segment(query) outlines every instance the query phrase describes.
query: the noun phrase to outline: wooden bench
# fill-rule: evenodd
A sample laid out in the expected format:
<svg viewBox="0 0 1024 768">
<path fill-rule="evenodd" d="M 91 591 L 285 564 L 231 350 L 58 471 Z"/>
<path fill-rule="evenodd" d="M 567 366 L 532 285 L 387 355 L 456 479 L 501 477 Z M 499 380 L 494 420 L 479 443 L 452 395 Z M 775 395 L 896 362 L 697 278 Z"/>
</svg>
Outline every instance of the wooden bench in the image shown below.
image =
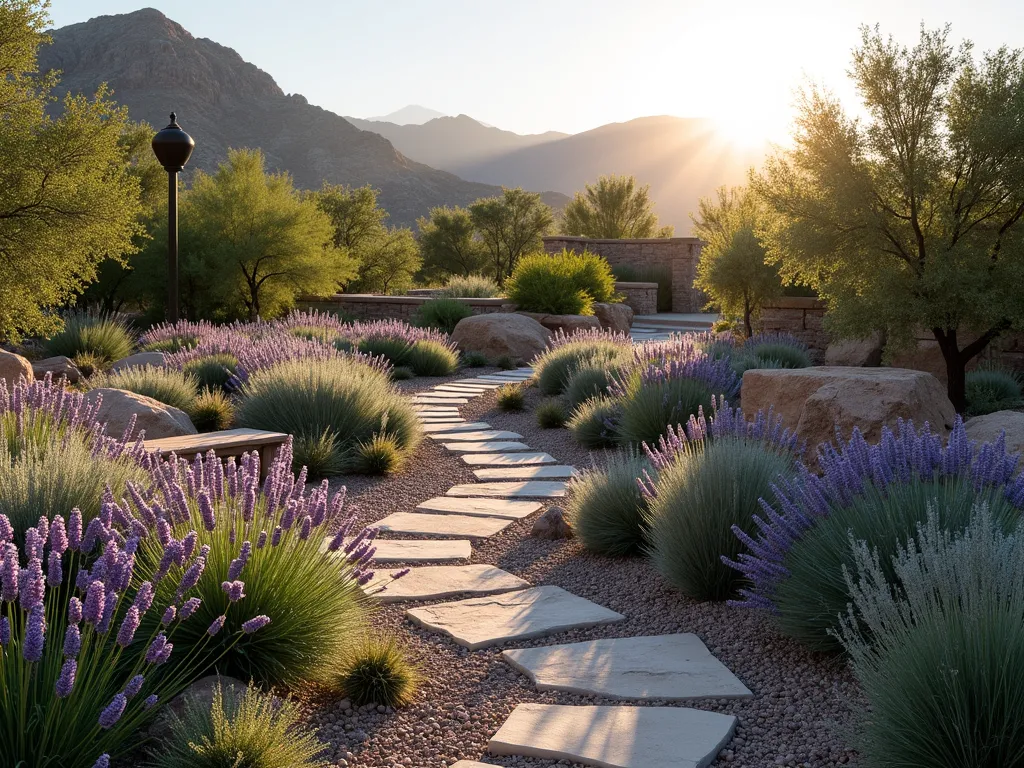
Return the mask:
<svg viewBox="0 0 1024 768">
<path fill-rule="evenodd" d="M 165 458 L 174 453 L 180 458 L 190 459 L 199 454 L 205 454 L 212 449 L 218 457 L 238 456 L 253 450 L 260 450 L 261 476 L 265 474 L 272 462 L 277 448 L 287 440 L 289 434 L 244 428 L 143 441 L 145 449 L 150 452 L 158 452 L 160 456 Z"/>
</svg>

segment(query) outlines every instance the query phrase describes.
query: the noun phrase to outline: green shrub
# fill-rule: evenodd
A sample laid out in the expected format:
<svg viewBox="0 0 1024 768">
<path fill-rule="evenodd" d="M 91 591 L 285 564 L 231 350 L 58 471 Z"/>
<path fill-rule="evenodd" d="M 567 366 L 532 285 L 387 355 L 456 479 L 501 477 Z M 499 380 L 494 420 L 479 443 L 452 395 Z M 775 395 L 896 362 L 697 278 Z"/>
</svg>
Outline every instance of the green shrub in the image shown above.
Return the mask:
<svg viewBox="0 0 1024 768">
<path fill-rule="evenodd" d="M 683 424 L 703 406 L 706 411 L 711 411 L 713 393 L 704 382 L 689 378 L 675 378 L 659 381 L 637 382 L 620 401 L 622 410 L 618 425 L 618 432 L 621 440 L 634 445 L 644 442 L 654 444 L 669 425 Z"/>
<path fill-rule="evenodd" d="M 657 283 L 658 287 L 657 294 L 657 312 L 672 312 L 672 276 L 670 267 L 659 265 L 642 265 L 636 266 L 623 264 L 613 266 L 612 270 L 617 282 L 646 282 Z"/>
<path fill-rule="evenodd" d="M 88 378 L 108 367 L 109 363 L 95 354 L 88 352 L 81 352 L 70 358 L 84 378 Z"/>
<path fill-rule="evenodd" d="M 534 360 L 533 365 L 538 385 L 542 392 L 549 395 L 563 394 L 574 373 L 580 368 L 585 366 L 610 370 L 626 364 L 632 359 L 632 351 L 628 346 L 608 340 L 590 340 L 567 343 L 546 351 Z"/>
<path fill-rule="evenodd" d="M 619 441 L 617 427 L 617 423 L 621 415 L 621 408 L 616 402 L 608 398 L 598 397 L 586 401 L 576 408 L 571 415 L 568 424 L 569 429 L 574 438 L 583 446 L 589 448 L 605 448 L 617 445 Z"/>
<path fill-rule="evenodd" d="M 238 367 L 238 360 L 234 355 L 226 353 L 220 353 L 205 356 L 191 360 L 183 366 L 183 371 L 197 379 L 200 385 L 205 388 L 222 389 L 236 372 Z"/>
<path fill-rule="evenodd" d="M 997 368 L 980 368 L 966 373 L 966 386 L 967 414 L 971 416 L 983 415 L 1001 410 L 1017 409 L 1024 401 L 1021 378 L 1016 372 Z"/>
<path fill-rule="evenodd" d="M 215 389 L 211 390 L 204 390 L 196 399 L 189 413 L 192 423 L 199 432 L 209 432 L 229 429 L 234 421 L 235 407 L 230 398 L 222 390 Z"/>
<path fill-rule="evenodd" d="M 544 254 L 534 254 L 520 258 L 511 277 L 505 284 L 509 299 L 517 305 L 520 311 L 565 315 L 592 315 L 594 299 L 576 282 L 572 273 L 565 262 Z"/>
<path fill-rule="evenodd" d="M 518 368 L 518 361 L 514 359 L 509 355 L 503 355 L 494 360 L 494 365 L 501 370 L 513 370 Z"/>
<path fill-rule="evenodd" d="M 401 338 L 386 336 L 374 336 L 359 341 L 357 347 L 360 352 L 375 356 L 383 356 L 395 367 L 408 367 L 412 348 L 412 343 Z"/>
<path fill-rule="evenodd" d="M 357 706 L 371 704 L 398 707 L 408 704 L 415 695 L 420 679 L 419 671 L 408 660 L 405 649 L 392 638 L 369 638 L 350 652 L 345 660 L 339 682 L 342 691 Z"/>
<path fill-rule="evenodd" d="M 392 368 L 390 375 L 391 381 L 398 381 L 409 380 L 415 377 L 415 374 L 411 368 L 403 366 Z"/>
<path fill-rule="evenodd" d="M 356 467 L 358 472 L 369 475 L 387 475 L 398 471 L 403 463 L 405 457 L 394 437 L 387 435 L 374 435 L 370 440 L 360 443 L 357 449 Z"/>
<path fill-rule="evenodd" d="M 608 395 L 608 388 L 612 381 L 612 372 L 604 367 L 587 363 L 571 372 L 565 390 L 565 398 L 572 411 L 588 400 L 598 397 L 604 397 Z"/>
<path fill-rule="evenodd" d="M 596 553 L 614 556 L 636 555 L 641 553 L 648 539 L 646 516 L 647 504 L 637 482 L 649 465 L 647 461 L 637 455 L 613 459 L 604 470 L 589 470 L 570 482 L 566 502 L 566 511 L 571 528 L 586 549 Z"/>
<path fill-rule="evenodd" d="M 463 302 L 453 298 L 438 298 L 427 301 L 421 306 L 416 315 L 415 324 L 421 327 L 435 328 L 449 334 L 453 332 L 457 324 L 462 320 L 473 315 L 472 309 Z"/>
<path fill-rule="evenodd" d="M 176 335 L 169 338 L 150 342 L 141 346 L 141 351 L 153 351 L 169 353 L 173 353 L 194 347 L 198 344 L 198 338 L 191 335 Z"/>
<path fill-rule="evenodd" d="M 489 362 L 486 356 L 479 352 L 473 351 L 461 352 L 461 362 L 464 366 L 472 368 L 484 367 L 488 365 Z"/>
<path fill-rule="evenodd" d="M 320 756 L 325 753 L 325 746 L 303 726 L 301 710 L 292 702 L 264 694 L 250 685 L 244 693 L 238 695 L 230 687 L 226 695 L 218 681 L 210 707 L 187 695 L 181 716 L 170 713 L 170 737 L 163 740 L 151 759 L 151 768 L 326 768 L 330 764 Z"/>
<path fill-rule="evenodd" d="M 133 354 L 134 339 L 125 322 L 115 317 L 100 316 L 79 312 L 73 312 L 64 317 L 64 328 L 44 342 L 44 347 L 50 356 L 65 356 L 72 359 L 84 353 L 95 355 L 100 361 L 111 362 L 119 360 Z"/>
<path fill-rule="evenodd" d="M 1024 531 L 1018 523 L 1011 536 L 982 506 L 976 507 L 964 531 L 951 536 L 934 510 L 913 540 L 896 552 L 891 568 L 882 567 L 892 550 L 879 551 L 863 540 L 854 546 L 854 567 L 847 582 L 853 605 L 843 624 L 841 638 L 869 706 L 861 712 L 855 744 L 866 765 L 882 768 L 959 768 L 966 766 L 993 768 L 1020 764 L 1024 749 L 1024 701 L 1017 682 L 1024 663 Z"/>
<path fill-rule="evenodd" d="M 497 284 L 489 278 L 476 275 L 464 276 L 454 276 L 449 279 L 445 287 L 435 294 L 439 298 L 489 298 L 501 296 L 501 290 Z"/>
<path fill-rule="evenodd" d="M 194 376 L 175 369 L 147 365 L 125 368 L 115 372 L 93 376 L 89 381 L 89 389 L 104 388 L 112 388 L 124 390 L 148 397 L 191 414 L 198 395 L 199 382 Z"/>
<path fill-rule="evenodd" d="M 332 432 L 326 430 L 319 435 L 305 436 L 295 438 L 293 454 L 295 468 L 306 467 L 309 479 L 319 479 L 337 475 L 346 471 L 347 465 L 342 452 L 337 447 L 337 440 Z"/>
<path fill-rule="evenodd" d="M 545 429 L 554 429 L 564 427 L 567 420 L 567 416 L 564 405 L 556 399 L 549 399 L 538 406 L 535 413 L 538 426 Z"/>
<path fill-rule="evenodd" d="M 761 333 L 753 336 L 742 345 L 742 354 L 753 358 L 757 362 L 748 364 L 744 370 L 754 368 L 794 369 L 810 367 L 812 363 L 806 346 L 790 334 L 780 333 Z"/>
<path fill-rule="evenodd" d="M 431 340 L 420 340 L 413 344 L 408 360 L 408 365 L 416 375 L 429 377 L 446 376 L 453 374 L 458 369 L 458 354 L 452 349 L 440 342 Z"/>
<path fill-rule="evenodd" d="M 773 484 L 794 470 L 793 454 L 771 447 L 763 441 L 728 436 L 685 443 L 668 466 L 659 470 L 655 495 L 650 504 L 649 520 L 652 562 L 666 580 L 686 596 L 698 600 L 724 600 L 733 596 L 746 579 L 721 561 L 723 554 L 734 559 L 746 548 L 733 532 L 733 525 L 751 535 L 756 529 L 753 516 L 761 512 L 759 498 L 770 496 Z"/>
<path fill-rule="evenodd" d="M 422 434 L 412 405 L 394 386 L 385 373 L 352 359 L 332 358 L 310 365 L 308 361 L 290 361 L 252 374 L 243 390 L 236 421 L 242 426 L 294 434 L 304 453 L 316 444 L 325 445 L 328 437 L 332 439 L 332 451 L 346 472 L 356 467 L 358 445 L 379 434 L 393 437 L 404 456 L 418 444 Z M 302 466 L 297 454 L 297 466 Z"/>
<path fill-rule="evenodd" d="M 525 408 L 525 385 L 518 383 L 507 383 L 498 388 L 497 393 L 497 406 L 500 410 L 508 412 L 521 411 Z"/>
</svg>

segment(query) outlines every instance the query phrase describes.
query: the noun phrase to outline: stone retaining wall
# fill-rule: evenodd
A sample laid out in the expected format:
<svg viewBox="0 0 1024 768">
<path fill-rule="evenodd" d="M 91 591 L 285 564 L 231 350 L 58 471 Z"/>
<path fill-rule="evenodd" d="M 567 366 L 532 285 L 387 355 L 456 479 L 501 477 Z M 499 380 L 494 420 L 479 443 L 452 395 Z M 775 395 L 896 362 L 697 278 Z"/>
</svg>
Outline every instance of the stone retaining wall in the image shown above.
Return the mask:
<svg viewBox="0 0 1024 768">
<path fill-rule="evenodd" d="M 580 252 L 585 249 L 603 256 L 612 267 L 623 265 L 635 267 L 658 266 L 666 268 L 672 275 L 672 311 L 679 313 L 693 313 L 702 312 L 707 300 L 703 293 L 693 288 L 697 266 L 703 242 L 696 238 L 595 239 L 560 235 L 543 238 L 545 250 L 549 253 L 557 253 L 565 249 Z"/>
<path fill-rule="evenodd" d="M 358 320 L 400 319 L 408 322 L 412 320 L 421 306 L 430 300 L 431 296 L 386 296 L 367 294 L 336 294 L 330 297 L 301 299 L 296 303 L 299 309 L 313 309 L 325 312 L 338 312 Z M 482 314 L 514 311 L 515 305 L 508 303 L 506 298 L 461 298 L 457 300 L 467 305 L 475 315 Z"/>
<path fill-rule="evenodd" d="M 816 358 L 822 357 L 829 341 L 824 329 L 823 322 L 826 309 L 825 303 L 815 298 L 794 297 L 777 299 L 763 306 L 757 328 L 762 332 L 783 332 L 791 334 L 805 343 Z"/>
<path fill-rule="evenodd" d="M 648 315 L 655 314 L 657 310 L 658 284 L 642 282 L 616 282 L 615 287 L 616 292 L 625 296 L 624 303 L 632 309 L 635 315 Z"/>
</svg>

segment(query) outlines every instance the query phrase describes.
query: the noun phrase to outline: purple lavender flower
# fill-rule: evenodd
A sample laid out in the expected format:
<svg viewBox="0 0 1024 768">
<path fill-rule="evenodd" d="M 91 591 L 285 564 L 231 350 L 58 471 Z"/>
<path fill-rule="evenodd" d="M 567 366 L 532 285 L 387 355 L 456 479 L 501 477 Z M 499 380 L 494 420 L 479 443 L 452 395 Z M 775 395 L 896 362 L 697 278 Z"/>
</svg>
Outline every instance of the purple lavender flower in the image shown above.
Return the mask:
<svg viewBox="0 0 1024 768">
<path fill-rule="evenodd" d="M 30 611 L 38 605 L 42 605 L 45 595 L 45 581 L 41 560 L 37 557 L 33 557 L 29 562 L 28 567 L 23 571 L 24 578 L 20 586 L 19 604 L 25 611 Z"/>
<path fill-rule="evenodd" d="M 300 540 L 307 540 L 311 534 L 313 525 L 311 516 L 307 515 L 302 518 L 300 525 L 300 531 L 299 536 Z"/>
<path fill-rule="evenodd" d="M 224 581 L 221 586 L 223 591 L 228 595 L 230 602 L 237 602 L 245 597 L 244 590 L 244 582 L 236 580 L 234 581 Z"/>
<path fill-rule="evenodd" d="M 104 753 L 97 760 L 94 764 L 93 768 L 109 768 L 110 764 L 110 759 L 108 754 Z"/>
<path fill-rule="evenodd" d="M 140 692 L 145 680 L 144 676 L 140 674 L 137 674 L 129 681 L 124 690 L 125 696 L 129 699 L 134 698 Z"/>
<path fill-rule="evenodd" d="M 6 617 L 0 617 L 0 646 L 7 646 L 10 641 L 11 635 L 11 631 L 9 619 Z"/>
<path fill-rule="evenodd" d="M 146 662 L 150 664 L 159 665 L 165 663 L 168 659 L 173 649 L 173 644 L 169 643 L 165 634 L 161 631 L 154 639 L 148 649 L 145 658 Z"/>
<path fill-rule="evenodd" d="M 95 626 L 99 624 L 103 618 L 103 614 L 106 602 L 105 595 L 105 587 L 101 581 L 96 580 L 91 582 L 88 588 L 84 605 L 83 613 L 83 617 L 86 622 Z"/>
<path fill-rule="evenodd" d="M 256 549 L 263 549 L 266 545 L 268 541 L 268 533 L 262 529 L 257 539 Z"/>
<path fill-rule="evenodd" d="M 201 599 L 197 597 L 192 597 L 185 601 L 179 612 L 179 618 L 182 622 L 187 619 L 198 609 L 201 604 Z"/>
<path fill-rule="evenodd" d="M 77 658 L 81 648 L 81 637 L 79 628 L 77 624 L 72 623 L 67 626 L 65 633 L 63 649 L 63 655 L 67 658 Z"/>
<path fill-rule="evenodd" d="M 182 557 L 185 562 L 189 561 L 193 556 L 198 540 L 198 535 L 196 531 L 190 531 L 182 540 Z"/>
<path fill-rule="evenodd" d="M 57 587 L 61 585 L 63 581 L 63 573 L 61 556 L 56 550 L 52 550 L 48 553 L 47 560 L 47 575 L 46 582 L 49 587 Z"/>
<path fill-rule="evenodd" d="M 72 597 L 70 598 L 68 606 L 68 620 L 70 623 L 77 624 L 82 620 L 83 612 L 83 606 L 81 600 L 77 597 Z"/>
<path fill-rule="evenodd" d="M 271 538 L 271 547 L 277 547 L 280 543 L 283 533 L 283 528 L 279 525 L 277 527 L 276 525 Z"/>
<path fill-rule="evenodd" d="M 157 521 L 157 539 L 162 546 L 166 547 L 168 543 L 172 540 L 173 535 L 171 526 L 166 519 L 160 517 Z"/>
<path fill-rule="evenodd" d="M 102 729 L 106 730 L 111 728 L 118 722 L 124 711 L 127 705 L 127 697 L 122 693 L 118 693 L 113 698 L 109 705 L 101 712 L 99 719 L 99 724 Z"/>
<path fill-rule="evenodd" d="M 14 534 L 13 528 L 6 514 L 0 514 L 0 544 L 5 544 L 10 542 L 13 540 Z"/>
<path fill-rule="evenodd" d="M 77 661 L 73 658 L 67 658 L 64 662 L 59 676 L 55 686 L 55 693 L 57 698 L 67 698 L 71 693 L 74 686 L 77 670 Z"/>
<path fill-rule="evenodd" d="M 44 607 L 40 604 L 34 607 L 29 613 L 25 633 L 25 640 L 22 650 L 23 658 L 29 662 L 38 662 L 42 657 L 44 645 L 46 626 Z"/>
<path fill-rule="evenodd" d="M 13 602 L 18 596 L 20 572 L 18 548 L 13 544 L 6 544 L 0 577 L 0 598 L 5 602 Z"/>
<path fill-rule="evenodd" d="M 189 567 L 183 575 L 176 594 L 179 599 L 188 591 L 194 588 L 198 583 L 203 573 L 206 566 L 206 560 L 202 557 L 198 557 L 194 563 Z"/>
<path fill-rule="evenodd" d="M 76 507 L 71 511 L 68 523 L 68 540 L 69 548 L 74 551 L 78 551 L 81 547 L 82 541 L 83 520 L 81 511 Z"/>
<path fill-rule="evenodd" d="M 144 709 L 148 710 L 155 706 L 158 701 L 158 697 L 156 694 L 152 694 L 144 700 L 143 707 Z"/>
<path fill-rule="evenodd" d="M 140 614 L 144 614 L 151 607 L 154 597 L 154 590 L 152 582 L 145 581 L 140 584 L 135 596 L 133 603 L 134 607 L 138 608 Z"/>
<path fill-rule="evenodd" d="M 88 525 L 82 541 L 81 550 L 84 554 L 92 551 L 98 541 L 106 541 L 108 537 L 108 532 L 102 520 L 98 517 L 91 519 Z"/>
<path fill-rule="evenodd" d="M 68 549 L 68 537 L 65 525 L 65 521 L 61 515 L 55 515 L 50 527 L 50 532 L 49 534 L 51 551 L 61 555 Z"/>
<path fill-rule="evenodd" d="M 246 634 L 251 634 L 259 630 L 269 624 L 271 620 L 269 616 L 263 615 L 258 615 L 242 623 L 242 631 Z"/>
<path fill-rule="evenodd" d="M 119 593 L 112 591 L 106 591 L 103 615 L 100 621 L 96 626 L 97 633 L 105 634 L 109 631 L 111 624 L 119 599 Z"/>
<path fill-rule="evenodd" d="M 227 577 L 229 581 L 233 581 L 239 578 L 243 569 L 248 562 L 252 552 L 252 545 L 248 540 L 243 543 L 238 557 L 232 560 L 229 566 Z"/>
<path fill-rule="evenodd" d="M 26 555 L 29 559 L 41 558 L 42 556 L 44 545 L 40 538 L 38 528 L 31 527 L 25 530 L 25 544 L 24 548 Z"/>
<path fill-rule="evenodd" d="M 198 496 L 199 508 L 206 530 L 212 532 L 216 526 L 216 518 L 212 502 L 207 491 L 204 489 L 199 492 Z"/>
<path fill-rule="evenodd" d="M 164 627 L 169 625 L 176 619 L 176 607 L 173 605 L 169 605 L 165 610 L 161 619 L 161 623 Z"/>
<path fill-rule="evenodd" d="M 137 607 L 133 605 L 127 611 L 118 632 L 116 640 L 117 645 L 123 648 L 127 648 L 132 642 L 141 621 L 141 617 Z"/>
<path fill-rule="evenodd" d="M 207 634 L 212 637 L 219 633 L 226 621 L 226 616 L 222 615 L 215 619 L 207 629 Z"/>
</svg>

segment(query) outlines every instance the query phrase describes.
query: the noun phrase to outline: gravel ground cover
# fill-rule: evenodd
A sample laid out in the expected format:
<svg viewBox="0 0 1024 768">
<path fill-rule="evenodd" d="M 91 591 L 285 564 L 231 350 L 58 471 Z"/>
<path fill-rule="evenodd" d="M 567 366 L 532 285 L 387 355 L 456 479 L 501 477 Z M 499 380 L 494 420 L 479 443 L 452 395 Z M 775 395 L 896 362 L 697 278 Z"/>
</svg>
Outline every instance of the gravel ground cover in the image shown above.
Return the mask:
<svg viewBox="0 0 1024 768">
<path fill-rule="evenodd" d="M 373 619 L 377 627 L 404 640 L 425 676 L 415 703 L 397 712 L 383 707 L 353 708 L 349 702 L 309 692 L 310 720 L 330 745 L 333 764 L 353 768 L 446 768 L 461 758 L 498 766 L 530 768 L 570 763 L 539 759 L 487 756 L 487 743 L 518 703 L 674 705 L 657 700 L 620 702 L 557 692 L 537 693 L 526 678 L 500 660 L 501 649 L 564 643 L 600 638 L 687 632 L 697 633 L 708 649 L 754 692 L 754 699 L 697 701 L 686 705 L 738 716 L 737 734 L 720 755 L 714 766 L 804 766 L 818 768 L 855 763 L 855 754 L 844 746 L 843 732 L 853 712 L 865 704 L 843 661 L 809 653 L 793 642 L 777 636 L 763 616 L 724 605 L 692 602 L 670 589 L 645 559 L 614 559 L 589 555 L 575 541 L 545 541 L 528 537 L 535 516 L 514 523 L 496 536 L 474 544 L 471 562 L 493 564 L 536 585 L 553 584 L 625 615 L 626 621 L 473 652 L 466 651 L 447 638 L 415 627 L 403 617 L 407 604 L 380 607 Z M 348 477 L 339 482 L 349 487 L 349 498 L 363 523 L 370 523 L 443 493 L 454 484 L 475 482 L 469 467 L 434 441 L 425 439 L 400 474 L 387 479 Z M 493 428 L 520 432 L 528 444 L 580 469 L 606 461 L 607 453 L 580 448 L 565 429 L 543 430 L 536 426 L 533 410 L 544 398 L 531 388 L 523 413 L 498 412 L 493 393 L 475 399 L 459 410 L 468 421 L 487 421 Z M 441 381 L 471 377 L 492 369 L 471 369 L 445 379 L 413 379 L 400 384 L 409 392 L 428 388 Z"/>
</svg>

